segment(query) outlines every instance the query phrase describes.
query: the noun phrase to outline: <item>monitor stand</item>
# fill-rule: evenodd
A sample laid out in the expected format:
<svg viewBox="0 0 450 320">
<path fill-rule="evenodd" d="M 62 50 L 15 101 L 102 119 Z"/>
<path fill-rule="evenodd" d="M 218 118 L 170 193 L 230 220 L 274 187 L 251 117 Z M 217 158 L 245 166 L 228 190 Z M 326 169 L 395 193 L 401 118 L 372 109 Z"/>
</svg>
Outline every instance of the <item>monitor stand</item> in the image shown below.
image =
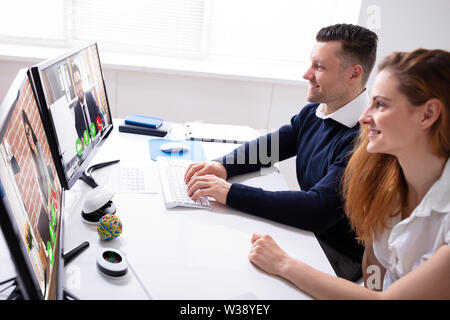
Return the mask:
<svg viewBox="0 0 450 320">
<path fill-rule="evenodd" d="M 89 167 L 85 170 L 80 178 L 80 179 L 93 188 L 96 188 L 98 185 L 92 177 L 91 175 L 92 171 L 111 165 L 119 162 L 121 160 L 114 160 L 110 161 L 96 164 Z"/>
<path fill-rule="evenodd" d="M 0 282 L 0 286 L 8 283 L 11 282 L 11 285 L 1 290 L 1 292 L 6 291 L 8 288 L 13 287 L 14 287 L 13 291 L 8 295 L 7 300 L 23 300 L 23 297 L 20 290 L 17 282 L 16 277 L 14 277 Z"/>
</svg>

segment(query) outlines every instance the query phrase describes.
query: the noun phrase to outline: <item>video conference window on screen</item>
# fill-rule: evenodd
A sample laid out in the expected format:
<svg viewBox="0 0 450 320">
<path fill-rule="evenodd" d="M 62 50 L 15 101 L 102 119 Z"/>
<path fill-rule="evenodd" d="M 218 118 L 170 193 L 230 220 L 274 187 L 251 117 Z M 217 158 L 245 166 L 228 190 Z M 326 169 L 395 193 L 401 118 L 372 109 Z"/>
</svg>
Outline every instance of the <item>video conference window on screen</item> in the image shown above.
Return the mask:
<svg viewBox="0 0 450 320">
<path fill-rule="evenodd" d="M 64 187 L 58 177 L 61 163 L 66 181 L 82 169 L 83 163 L 113 125 L 108 104 L 96 43 L 81 49 L 33 67 L 38 73 L 29 72 L 25 69 L 20 71 L 1 106 L 0 143 L 0 199 L 17 227 L 18 233 L 14 237 L 19 237 L 30 263 L 29 272 L 33 273 L 43 297 L 47 298 L 55 283 L 52 279 L 57 275 L 61 266 L 57 260 L 61 251 L 60 243 Z M 35 87 L 37 80 L 42 84 L 42 90 Z M 49 126 L 53 126 L 50 131 L 52 139 L 48 140 Z M 42 116 L 48 111 L 49 122 Z M 56 145 L 50 145 L 49 141 L 55 141 Z M 54 163 L 56 153 L 60 154 Z"/>
<path fill-rule="evenodd" d="M 112 124 L 108 107 L 98 55 L 97 47 L 93 45 L 41 70 L 41 79 L 47 105 L 53 124 L 66 177 L 70 179 L 89 153 L 100 140 L 101 133 Z"/>
<path fill-rule="evenodd" d="M 3 127 L 0 142 L 0 180 L 18 227 L 21 238 L 26 248 L 31 265 L 43 295 L 55 266 L 55 255 L 59 232 L 62 189 L 57 174 L 38 109 L 28 77 L 23 72 L 23 81 L 18 93 L 17 98 L 13 103 L 12 113 Z"/>
</svg>

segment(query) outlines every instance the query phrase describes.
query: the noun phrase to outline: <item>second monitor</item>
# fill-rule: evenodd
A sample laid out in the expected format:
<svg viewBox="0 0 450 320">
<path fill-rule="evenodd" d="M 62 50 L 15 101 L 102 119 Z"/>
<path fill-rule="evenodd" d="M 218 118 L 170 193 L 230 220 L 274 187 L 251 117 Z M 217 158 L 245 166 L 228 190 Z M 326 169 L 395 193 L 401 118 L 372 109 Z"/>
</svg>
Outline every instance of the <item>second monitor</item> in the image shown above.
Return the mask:
<svg viewBox="0 0 450 320">
<path fill-rule="evenodd" d="M 35 66 L 30 69 L 33 80 L 35 93 L 38 98 L 43 118 L 51 124 L 52 128 L 46 128 L 47 133 L 51 145 L 56 146 L 51 150 L 56 161 L 58 174 L 64 187 L 70 189 L 77 179 L 81 177 L 89 162 L 95 154 L 99 147 L 112 130 L 112 120 L 98 50 L 96 42 L 73 50 L 57 58 L 48 60 Z"/>
</svg>

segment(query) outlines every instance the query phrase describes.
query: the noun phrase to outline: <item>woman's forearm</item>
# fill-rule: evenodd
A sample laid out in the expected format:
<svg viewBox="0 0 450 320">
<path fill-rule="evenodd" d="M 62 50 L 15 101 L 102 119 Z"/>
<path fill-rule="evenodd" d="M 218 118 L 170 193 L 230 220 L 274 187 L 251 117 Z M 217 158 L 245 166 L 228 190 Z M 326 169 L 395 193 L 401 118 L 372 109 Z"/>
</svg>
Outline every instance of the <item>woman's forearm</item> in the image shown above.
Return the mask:
<svg viewBox="0 0 450 320">
<path fill-rule="evenodd" d="M 288 280 L 305 292 L 317 299 L 374 299 L 381 298 L 380 292 L 373 291 L 347 280 L 330 275 L 313 268 L 310 266 L 302 262 L 291 257 L 288 257 L 281 268 L 279 275 Z"/>
</svg>

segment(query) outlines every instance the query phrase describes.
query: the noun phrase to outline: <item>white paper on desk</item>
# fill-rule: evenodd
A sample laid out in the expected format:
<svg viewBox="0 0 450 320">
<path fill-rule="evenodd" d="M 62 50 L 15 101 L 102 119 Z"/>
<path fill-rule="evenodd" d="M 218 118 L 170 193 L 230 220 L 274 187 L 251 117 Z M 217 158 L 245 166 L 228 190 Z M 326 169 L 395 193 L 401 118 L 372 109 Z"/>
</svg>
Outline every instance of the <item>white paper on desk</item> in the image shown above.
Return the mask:
<svg viewBox="0 0 450 320">
<path fill-rule="evenodd" d="M 250 127 L 246 126 L 233 125 L 215 124 L 208 124 L 192 122 L 187 122 L 185 126 L 185 137 L 188 141 L 190 139 L 195 140 L 216 142 L 220 142 L 243 143 L 258 138 L 260 135 L 258 131 Z"/>
<path fill-rule="evenodd" d="M 112 169 L 108 180 L 108 184 L 114 193 L 159 193 L 158 185 L 159 181 L 154 167 L 144 166 L 116 166 Z"/>
</svg>

